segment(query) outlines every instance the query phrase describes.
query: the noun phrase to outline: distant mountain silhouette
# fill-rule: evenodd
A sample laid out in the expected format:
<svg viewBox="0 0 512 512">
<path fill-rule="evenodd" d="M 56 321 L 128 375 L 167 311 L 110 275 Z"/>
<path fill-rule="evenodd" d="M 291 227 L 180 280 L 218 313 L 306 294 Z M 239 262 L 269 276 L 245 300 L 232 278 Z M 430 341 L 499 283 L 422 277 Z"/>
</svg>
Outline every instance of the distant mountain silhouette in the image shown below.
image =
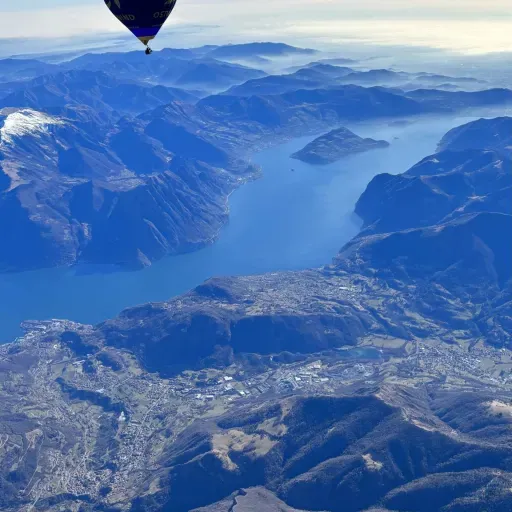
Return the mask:
<svg viewBox="0 0 512 512">
<path fill-rule="evenodd" d="M 217 90 L 242 83 L 246 80 L 266 75 L 263 71 L 233 63 L 222 61 L 209 56 L 207 52 L 203 55 L 190 51 L 186 52 L 178 51 L 163 50 L 158 52 L 153 52 L 151 59 L 144 59 L 145 55 L 138 52 L 124 53 L 90 54 L 79 57 L 62 65 L 64 68 L 76 70 L 102 71 L 111 74 L 119 79 L 127 80 L 148 81 L 168 86 L 181 84 L 188 87 L 200 85 L 208 88 Z"/>
<path fill-rule="evenodd" d="M 464 91 L 445 91 L 433 89 L 419 89 L 406 93 L 407 97 L 422 103 L 427 103 L 432 107 L 446 108 L 449 105 L 451 109 L 456 109 L 480 107 L 501 104 L 508 104 L 512 102 L 512 92 L 508 89 L 489 89 L 481 91 L 468 92 Z"/>
<path fill-rule="evenodd" d="M 227 87 L 234 83 L 240 83 L 266 74 L 262 71 L 242 66 L 208 59 L 190 63 L 187 70 L 176 79 L 174 83 L 178 86 L 202 86 L 207 85 L 219 89 Z M 164 74 L 163 79 L 169 78 L 167 74 Z"/>
<path fill-rule="evenodd" d="M 51 75 L 44 75 L 25 83 L 20 84 L 18 89 L 0 100 L 0 107 L 27 107 L 37 110 L 41 110 L 70 105 L 86 105 L 100 111 L 137 114 L 166 103 L 173 101 L 192 101 L 196 99 L 193 95 L 182 90 L 159 86 L 150 86 L 133 83 L 124 83 L 103 72 L 83 71 L 70 71 Z"/>
<path fill-rule="evenodd" d="M 300 89 L 310 89 L 332 87 L 348 84 L 367 86 L 382 86 L 398 88 L 390 91 L 399 94 L 403 94 L 409 91 L 413 92 L 413 97 L 417 95 L 420 100 L 423 94 L 416 92 L 423 88 L 447 90 L 452 89 L 457 91 L 461 88 L 481 88 L 481 82 L 475 80 L 451 77 L 440 75 L 417 74 L 391 71 L 386 69 L 378 69 L 366 71 L 358 71 L 342 65 L 336 65 L 320 61 L 292 68 L 293 73 L 288 74 L 276 75 L 255 79 L 229 89 L 226 94 L 245 96 L 253 94 L 279 94 Z M 448 102 L 452 101 L 451 97 L 447 98 Z M 487 97 L 486 102 L 493 101 Z M 436 94 L 429 99 L 433 100 Z"/>
<path fill-rule="evenodd" d="M 59 69 L 59 66 L 32 59 L 10 58 L 12 59 L 0 59 L 0 83 L 3 82 L 26 80 L 31 79 L 44 74 L 55 72 Z"/>
<path fill-rule="evenodd" d="M 268 56 L 272 57 L 299 54 L 304 55 L 311 55 L 317 53 L 316 50 L 300 48 L 281 43 L 262 42 L 260 43 L 232 44 L 218 47 L 209 52 L 208 56 L 215 58 L 233 58 L 255 56 Z"/>
<path fill-rule="evenodd" d="M 228 89 L 224 94 L 228 95 L 247 96 L 255 95 L 278 94 L 294 91 L 301 89 L 315 89 L 322 88 L 330 84 L 335 84 L 339 83 L 341 77 L 351 73 L 352 69 L 322 64 L 316 64 L 313 66 L 303 68 L 291 74 L 285 75 L 272 75 L 265 77 L 246 81 L 245 83 Z"/>
</svg>

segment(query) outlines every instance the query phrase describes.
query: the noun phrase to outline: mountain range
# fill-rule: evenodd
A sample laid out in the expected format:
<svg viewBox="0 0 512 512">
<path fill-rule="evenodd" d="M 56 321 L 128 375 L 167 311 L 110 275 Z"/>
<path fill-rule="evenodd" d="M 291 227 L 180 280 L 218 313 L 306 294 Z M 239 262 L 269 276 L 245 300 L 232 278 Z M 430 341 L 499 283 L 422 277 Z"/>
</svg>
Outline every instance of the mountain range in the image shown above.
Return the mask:
<svg viewBox="0 0 512 512">
<path fill-rule="evenodd" d="M 200 56 L 185 54 L 186 55 L 170 53 L 164 50 L 155 54 L 149 61 L 138 52 L 134 52 L 121 59 L 118 54 L 93 54 L 80 57 L 67 63 L 63 67 L 68 70 L 102 71 L 113 75 L 117 78 L 131 81 L 146 82 L 167 86 L 172 85 L 188 89 L 197 89 L 212 92 L 218 90 L 223 90 L 232 85 L 241 83 L 247 80 L 264 76 L 265 72 L 254 68 L 211 58 L 206 55 Z"/>
<path fill-rule="evenodd" d="M 48 511 L 78 508 L 84 511 L 300 512 L 305 511 L 425 512 L 500 511 L 510 509 L 512 416 L 511 344 L 512 290 L 512 216 L 508 203 L 497 200 L 509 187 L 512 168 L 501 151 L 501 140 L 506 138 L 507 123 L 501 119 L 471 122 L 446 134 L 437 151 L 401 175 L 380 174 L 371 182 L 356 206 L 364 224 L 362 232 L 342 248 L 331 264 L 319 269 L 241 277 L 213 278 L 184 295 L 165 302 L 134 307 L 94 327 L 61 320 L 24 323 L 25 335 L 12 344 L 0 346 L 0 434 L 0 505 L 8 512 L 36 505 Z M 471 149 L 468 134 L 491 144 Z M 142 115 L 139 127 L 155 119 Z M 54 120 L 56 135 L 64 128 Z"/>
<path fill-rule="evenodd" d="M 122 82 L 103 72 L 79 71 L 70 71 L 49 75 L 45 75 L 26 82 L 18 82 L 13 86 L 15 90 L 0 99 L 0 107 L 24 107 L 38 110 L 53 109 L 66 106 L 80 106 L 84 105 L 92 108 L 97 112 L 104 112 L 108 114 L 131 114 L 135 115 L 172 101 L 195 102 L 197 97 L 181 89 L 166 87 Z"/>
<path fill-rule="evenodd" d="M 267 43 L 263 44 L 156 51 L 149 59 L 137 52 L 122 54 L 89 54 L 58 64 L 19 59 L 0 61 L 0 204 L 1 215 L 10 220 L 0 228 L 0 269 L 14 271 L 79 263 L 109 264 L 138 269 L 164 256 L 196 249 L 212 241 L 227 218 L 227 197 L 236 187 L 258 175 L 259 170 L 244 162 L 254 151 L 293 137 L 338 129 L 342 123 L 392 117 L 401 119 L 431 113 L 447 113 L 471 107 L 507 104 L 512 93 L 503 89 L 474 92 L 412 91 L 389 88 L 338 84 L 348 76 L 396 77 L 402 74 L 384 70 L 363 73 L 321 61 L 302 68 L 290 75 L 264 77 L 260 70 L 219 60 L 222 55 L 269 58 L 276 55 L 313 55 L 312 51 Z M 189 88 L 199 76 L 198 90 Z M 204 92 L 221 89 L 221 95 Z"/>
<path fill-rule="evenodd" d="M 25 321 L 23 336 L 0 348 L 0 508 L 5 511 L 156 512 L 432 512 L 498 512 L 512 509 L 512 300 L 511 119 L 504 117 L 473 121 L 447 132 L 437 150 L 402 174 L 382 173 L 370 182 L 354 208 L 363 223 L 361 231 L 324 268 L 211 279 L 180 297 L 130 308 L 94 327 L 65 320 Z M 313 51 L 265 43 L 157 51 L 150 59 L 140 54 L 90 54 L 55 66 L 36 61 L 0 60 L 0 269 L 6 271 L 88 262 L 140 267 L 166 255 L 195 249 L 212 240 L 227 218 L 227 195 L 260 172 L 245 161 L 253 151 L 298 135 L 325 133 L 312 145 L 364 141 L 340 126 L 347 122 L 383 119 L 387 123 L 410 121 L 413 116 L 451 113 L 476 107 L 508 105 L 512 92 L 505 90 L 466 91 L 416 90 L 374 80 L 396 80 L 396 71 L 352 71 L 332 61 L 309 65 L 291 75 L 266 77 L 258 70 L 222 62 L 222 58 L 262 63 L 276 56 L 299 55 L 312 59 Z M 416 73 L 419 81 L 442 84 L 447 77 Z M 398 74 L 402 83 L 411 83 L 412 74 Z"/>
<path fill-rule="evenodd" d="M 321 60 L 293 70 L 290 74 L 272 75 L 250 80 L 242 84 L 231 87 L 225 94 L 245 96 L 254 94 L 254 95 L 283 93 L 301 89 L 313 89 L 321 87 L 338 87 L 346 84 L 366 86 L 381 86 L 392 87 L 405 91 L 414 91 L 418 89 L 431 88 L 443 90 L 450 87 L 456 89 L 463 87 L 476 91 L 485 87 L 485 83 L 474 79 L 469 79 L 440 75 L 418 74 L 399 72 L 383 69 L 377 70 L 361 71 L 347 66 L 350 62 L 340 65 Z"/>
<path fill-rule="evenodd" d="M 169 253 L 186 251 L 199 247 L 214 237 L 227 218 L 226 197 L 233 189 L 257 174 L 257 169 L 233 159 L 198 136 L 178 127 L 166 135 L 171 137 L 171 152 L 165 139 L 161 141 L 144 133 L 144 127 L 128 120 L 106 127 L 89 118 L 86 126 L 78 125 L 65 113 L 76 112 L 71 106 L 59 115 L 51 115 L 30 109 L 5 109 L 0 130 L 0 149 L 3 191 L 0 206 L 2 216 L 11 221 L 2 224 L 0 258 L 3 270 L 15 270 L 69 264 L 79 261 L 112 264 L 131 267 L 149 264 L 151 260 Z M 204 155 L 203 160 L 191 157 L 199 152 Z"/>
</svg>

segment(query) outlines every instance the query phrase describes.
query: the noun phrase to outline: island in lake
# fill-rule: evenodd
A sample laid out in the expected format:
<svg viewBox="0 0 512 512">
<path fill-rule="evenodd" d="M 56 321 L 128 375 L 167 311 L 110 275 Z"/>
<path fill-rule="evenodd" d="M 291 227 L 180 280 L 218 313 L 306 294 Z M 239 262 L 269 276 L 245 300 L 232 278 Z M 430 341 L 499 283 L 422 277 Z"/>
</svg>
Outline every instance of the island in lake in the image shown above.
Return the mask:
<svg viewBox="0 0 512 512">
<path fill-rule="evenodd" d="M 349 155 L 375 149 L 389 147 L 389 142 L 382 140 L 376 140 L 369 138 L 362 138 L 351 131 L 342 127 L 331 131 L 317 138 L 308 144 L 301 150 L 291 155 L 291 157 L 305 162 L 311 164 L 329 164 Z"/>
</svg>

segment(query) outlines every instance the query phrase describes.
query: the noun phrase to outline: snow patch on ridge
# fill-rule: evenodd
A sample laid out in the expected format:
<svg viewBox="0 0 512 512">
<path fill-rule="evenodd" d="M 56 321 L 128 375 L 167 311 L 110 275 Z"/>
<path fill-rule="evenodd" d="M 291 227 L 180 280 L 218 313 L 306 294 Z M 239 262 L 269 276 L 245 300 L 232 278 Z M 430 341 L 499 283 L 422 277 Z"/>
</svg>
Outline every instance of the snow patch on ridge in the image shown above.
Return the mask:
<svg viewBox="0 0 512 512">
<path fill-rule="evenodd" d="M 4 119 L 3 125 L 0 129 L 0 146 L 6 144 L 14 144 L 14 139 L 28 135 L 36 135 L 48 133 L 48 126 L 55 125 L 64 124 L 62 120 L 56 117 L 30 109 L 23 109 L 9 113 Z M 0 109 L 0 117 L 3 112 Z"/>
</svg>

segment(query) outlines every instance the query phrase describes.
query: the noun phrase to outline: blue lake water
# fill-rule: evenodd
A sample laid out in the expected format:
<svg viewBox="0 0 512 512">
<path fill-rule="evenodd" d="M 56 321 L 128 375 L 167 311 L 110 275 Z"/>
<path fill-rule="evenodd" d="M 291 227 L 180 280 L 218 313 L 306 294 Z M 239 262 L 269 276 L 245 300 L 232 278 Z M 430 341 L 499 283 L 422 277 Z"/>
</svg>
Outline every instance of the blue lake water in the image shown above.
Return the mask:
<svg viewBox="0 0 512 512">
<path fill-rule="evenodd" d="M 303 269 L 329 263 L 338 250 L 359 231 L 359 223 L 353 214 L 355 203 L 373 176 L 383 172 L 397 174 L 405 171 L 424 157 L 434 152 L 440 139 L 449 129 L 474 119 L 469 117 L 425 118 L 405 126 L 389 125 L 386 121 L 347 126 L 361 136 L 388 140 L 391 147 L 349 157 L 328 166 L 312 166 L 288 157 L 315 137 L 300 138 L 254 155 L 253 162 L 263 166 L 264 178 L 247 184 L 230 196 L 230 220 L 214 244 L 194 253 L 166 258 L 143 270 L 131 272 L 77 274 L 73 269 L 66 268 L 0 275 L 0 341 L 8 341 L 19 335 L 19 322 L 29 319 L 65 318 L 85 323 L 96 323 L 116 315 L 124 308 L 151 301 L 162 301 L 185 292 L 212 276 L 253 274 L 270 271 Z"/>
</svg>

